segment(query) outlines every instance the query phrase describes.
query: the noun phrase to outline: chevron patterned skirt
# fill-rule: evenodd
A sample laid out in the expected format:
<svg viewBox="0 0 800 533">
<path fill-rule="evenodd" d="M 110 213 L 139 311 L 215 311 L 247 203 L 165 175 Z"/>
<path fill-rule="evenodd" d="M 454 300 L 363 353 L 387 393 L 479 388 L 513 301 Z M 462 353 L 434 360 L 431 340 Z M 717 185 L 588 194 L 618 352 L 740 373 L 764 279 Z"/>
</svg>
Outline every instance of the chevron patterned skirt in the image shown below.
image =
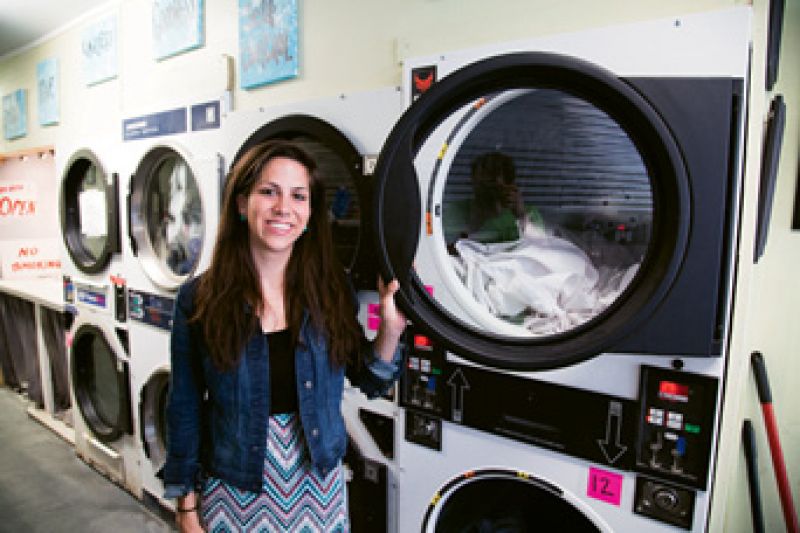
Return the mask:
<svg viewBox="0 0 800 533">
<path fill-rule="evenodd" d="M 212 533 L 271 532 L 348 532 L 346 487 L 341 465 L 322 478 L 312 468 L 298 414 L 278 414 L 270 417 L 267 438 L 267 451 L 264 464 L 262 492 L 256 493 L 240 490 L 219 479 L 211 477 L 206 481 L 201 500 L 201 515 L 207 531 Z"/>
</svg>

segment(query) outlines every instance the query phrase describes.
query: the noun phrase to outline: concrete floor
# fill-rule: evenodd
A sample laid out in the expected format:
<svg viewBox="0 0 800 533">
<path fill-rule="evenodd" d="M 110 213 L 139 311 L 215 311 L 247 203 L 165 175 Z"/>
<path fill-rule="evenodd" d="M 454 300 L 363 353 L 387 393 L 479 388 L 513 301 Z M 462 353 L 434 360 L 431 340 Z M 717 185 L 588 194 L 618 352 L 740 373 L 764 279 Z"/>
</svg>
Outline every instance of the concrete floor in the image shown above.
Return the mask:
<svg viewBox="0 0 800 533">
<path fill-rule="evenodd" d="M 131 495 L 111 482 L 81 461 L 67 442 L 29 416 L 26 411 L 29 404 L 13 391 L 0 386 L 0 532 L 29 532 L 142 533 L 171 532 L 175 529 L 153 514 Z"/>
</svg>

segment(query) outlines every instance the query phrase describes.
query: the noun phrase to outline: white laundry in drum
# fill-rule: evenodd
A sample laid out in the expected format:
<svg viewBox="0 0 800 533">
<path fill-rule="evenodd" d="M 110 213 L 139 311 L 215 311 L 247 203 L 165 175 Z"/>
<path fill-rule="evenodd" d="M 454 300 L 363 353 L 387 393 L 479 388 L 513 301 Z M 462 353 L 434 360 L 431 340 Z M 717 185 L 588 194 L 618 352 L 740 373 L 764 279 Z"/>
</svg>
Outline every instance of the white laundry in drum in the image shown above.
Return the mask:
<svg viewBox="0 0 800 533">
<path fill-rule="evenodd" d="M 529 225 L 523 237 L 516 241 L 485 244 L 470 239 L 461 239 L 455 243 L 456 257 L 451 258 L 458 276 L 476 300 L 495 316 L 522 325 L 534 335 L 547 335 L 569 330 L 589 320 L 607 308 L 628 285 L 638 271 L 639 263 L 618 267 L 603 266 L 596 268 L 587 254 L 575 244 L 561 237 L 547 234 L 538 227 Z"/>
</svg>

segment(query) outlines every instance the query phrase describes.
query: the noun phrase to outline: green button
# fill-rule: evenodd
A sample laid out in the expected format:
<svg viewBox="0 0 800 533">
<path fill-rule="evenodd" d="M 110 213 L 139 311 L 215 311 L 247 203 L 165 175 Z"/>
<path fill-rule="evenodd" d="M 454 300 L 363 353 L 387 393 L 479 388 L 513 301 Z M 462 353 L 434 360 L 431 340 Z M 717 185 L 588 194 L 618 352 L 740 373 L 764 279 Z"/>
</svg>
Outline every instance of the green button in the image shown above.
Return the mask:
<svg viewBox="0 0 800 533">
<path fill-rule="evenodd" d="M 700 428 L 698 425 L 686 423 L 684 427 L 686 432 L 690 433 L 697 434 L 700 432 Z"/>
</svg>

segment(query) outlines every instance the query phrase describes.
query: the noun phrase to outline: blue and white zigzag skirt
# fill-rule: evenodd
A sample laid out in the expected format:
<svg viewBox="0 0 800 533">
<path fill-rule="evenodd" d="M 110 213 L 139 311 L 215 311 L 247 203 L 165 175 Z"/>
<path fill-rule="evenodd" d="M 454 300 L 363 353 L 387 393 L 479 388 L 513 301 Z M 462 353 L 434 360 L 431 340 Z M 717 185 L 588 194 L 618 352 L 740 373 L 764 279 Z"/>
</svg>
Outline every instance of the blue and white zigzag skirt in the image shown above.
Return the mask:
<svg viewBox="0 0 800 533">
<path fill-rule="evenodd" d="M 321 532 L 348 532 L 346 487 L 341 465 L 322 477 L 313 470 L 298 414 L 292 413 L 270 415 L 267 436 L 267 451 L 264 464 L 262 492 L 256 493 L 240 490 L 224 481 L 211 477 L 205 483 L 201 501 L 201 516 L 207 531 L 214 533 L 263 532 L 300 532 L 304 533 Z"/>
</svg>

